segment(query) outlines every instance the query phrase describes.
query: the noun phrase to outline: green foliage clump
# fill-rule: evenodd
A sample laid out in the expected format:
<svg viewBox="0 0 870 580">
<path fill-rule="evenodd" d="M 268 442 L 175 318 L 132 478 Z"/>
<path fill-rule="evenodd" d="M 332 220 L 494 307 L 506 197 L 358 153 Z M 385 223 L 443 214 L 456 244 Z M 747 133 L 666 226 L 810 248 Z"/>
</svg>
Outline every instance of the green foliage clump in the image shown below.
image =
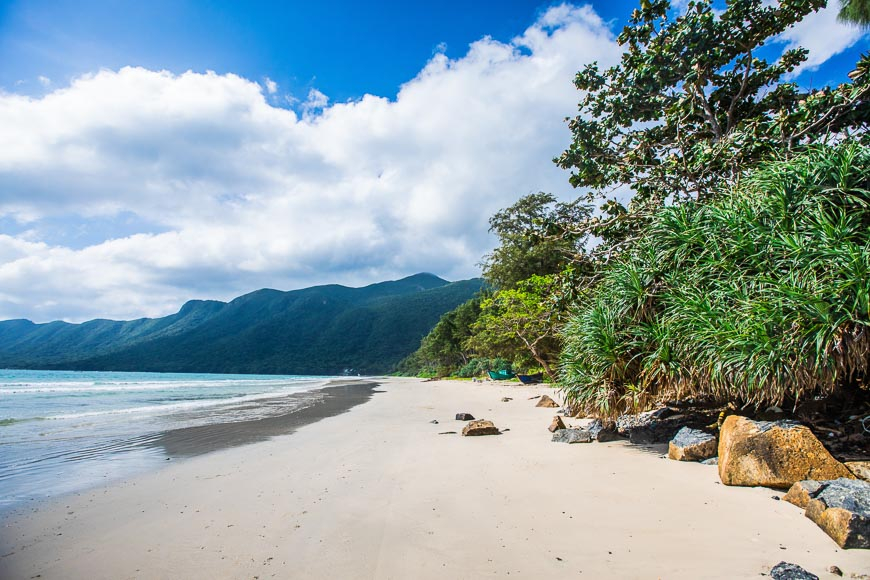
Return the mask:
<svg viewBox="0 0 870 580">
<path fill-rule="evenodd" d="M 560 202 L 551 194 L 540 192 L 522 197 L 513 205 L 498 212 L 489 220 L 490 230 L 499 238 L 499 246 L 484 258 L 482 265 L 484 278 L 497 290 L 509 290 L 535 275 L 544 276 L 560 273 L 583 252 L 588 239 L 588 234 L 572 232 L 571 226 L 589 219 L 592 207 L 575 202 Z"/>
<path fill-rule="evenodd" d="M 826 4 L 825 0 L 742 0 L 728 2 L 724 10 L 715 9 L 713 0 L 692 0 L 679 15 L 667 0 L 649 0 L 635 11 L 618 40 L 625 50 L 620 64 L 603 71 L 594 63 L 577 73 L 574 85 L 585 93 L 579 104 L 579 114 L 569 122 L 573 143 L 555 162 L 572 173 L 571 184 L 588 189 L 590 199 L 603 198 L 619 187 L 630 188 L 634 194 L 627 207 L 613 199 L 602 204 L 603 215 L 588 222 L 589 231 L 603 239 L 601 251 L 619 251 L 638 236 L 652 214 L 670 200 L 706 201 L 717 192 L 721 181 L 731 181 L 744 171 L 773 155 L 786 156 L 812 143 L 829 143 L 843 134 L 855 139 L 866 139 L 870 105 L 870 59 L 864 57 L 850 76 L 852 83 L 806 90 L 784 79 L 808 58 L 804 48 L 789 49 L 771 63 L 759 56 L 765 43 Z M 849 7 L 866 4 L 865 0 L 848 1 Z"/>
<path fill-rule="evenodd" d="M 550 378 L 555 379 L 555 364 L 560 348 L 557 330 L 563 310 L 556 291 L 557 277 L 533 275 L 518 284 L 516 288 L 500 290 L 482 302 L 480 316 L 472 327 L 473 334 L 466 343 L 476 352 L 485 356 L 512 356 L 518 368 L 534 366 L 543 368 Z"/>
<path fill-rule="evenodd" d="M 865 27 L 870 25 L 870 0 L 841 0 L 841 9 L 838 18 L 842 21 L 857 24 Z"/>
<path fill-rule="evenodd" d="M 634 246 L 606 268 L 603 279 L 586 297 L 564 331 L 564 348 L 561 361 L 563 385 L 569 401 L 605 416 L 640 410 L 662 399 L 702 396 L 761 407 L 862 386 L 870 370 L 870 148 L 854 144 L 811 147 L 799 156 L 762 165 L 725 190 L 711 203 L 689 202 L 660 210 Z"/>
</svg>

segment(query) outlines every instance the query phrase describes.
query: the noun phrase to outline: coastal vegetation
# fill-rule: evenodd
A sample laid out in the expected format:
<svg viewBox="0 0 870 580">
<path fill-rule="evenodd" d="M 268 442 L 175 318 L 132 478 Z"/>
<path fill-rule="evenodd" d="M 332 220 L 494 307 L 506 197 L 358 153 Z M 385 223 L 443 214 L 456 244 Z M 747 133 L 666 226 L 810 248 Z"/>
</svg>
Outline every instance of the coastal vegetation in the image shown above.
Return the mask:
<svg viewBox="0 0 870 580">
<path fill-rule="evenodd" d="M 870 148 L 853 144 L 815 146 L 789 159 L 765 163 L 716 195 L 714 203 L 689 202 L 659 210 L 634 245 L 604 269 L 601 281 L 565 327 L 562 378 L 567 397 L 589 411 L 609 415 L 647 408 L 656 402 L 708 395 L 720 401 L 761 408 L 862 387 L 870 367 Z"/>
<path fill-rule="evenodd" d="M 562 387 L 567 402 L 602 417 L 644 410 L 661 401 L 690 397 L 735 407 L 760 409 L 830 395 L 866 397 L 870 338 L 870 236 L 868 164 L 870 157 L 870 57 L 862 55 L 846 82 L 832 87 L 803 88 L 792 80 L 809 55 L 802 47 L 777 52 L 769 46 L 778 35 L 827 3 L 823 0 L 733 1 L 722 10 L 710 0 L 695 1 L 678 11 L 666 0 L 651 0 L 634 11 L 619 40 L 625 51 L 619 64 L 603 71 L 594 63 L 577 73 L 574 84 L 582 92 L 577 115 L 567 121 L 573 142 L 554 162 L 570 173 L 570 182 L 582 191 L 578 201 L 564 202 L 545 192 L 524 197 L 489 221 L 500 245 L 482 261 L 483 275 L 488 284 L 465 328 L 453 328 L 448 348 L 417 351 L 412 362 L 444 375 L 460 372 L 460 360 L 445 353 L 462 351 L 462 361 L 500 357 L 522 370 L 543 370 Z M 864 0 L 844 3 L 841 17 L 859 22 Z"/>
</svg>

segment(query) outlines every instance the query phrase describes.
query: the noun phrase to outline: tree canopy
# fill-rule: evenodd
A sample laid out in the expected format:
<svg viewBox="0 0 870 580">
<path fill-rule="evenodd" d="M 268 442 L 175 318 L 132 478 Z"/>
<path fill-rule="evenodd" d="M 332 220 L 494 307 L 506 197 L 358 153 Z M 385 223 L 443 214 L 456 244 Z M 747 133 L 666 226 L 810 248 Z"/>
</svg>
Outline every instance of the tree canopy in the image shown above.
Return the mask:
<svg viewBox="0 0 870 580">
<path fill-rule="evenodd" d="M 484 277 L 495 289 L 511 289 L 534 275 L 547 275 L 559 273 L 582 253 L 589 234 L 572 232 L 568 225 L 585 221 L 591 216 L 592 207 L 576 202 L 559 202 L 553 194 L 540 192 L 523 196 L 513 205 L 498 212 L 490 218 L 490 231 L 497 235 L 500 244 L 491 253 L 485 256 L 482 264 Z"/>
<path fill-rule="evenodd" d="M 870 0 L 842 0 L 841 5 L 841 10 L 839 14 L 839 20 L 865 26 L 870 25 Z"/>
<path fill-rule="evenodd" d="M 808 58 L 805 48 L 789 49 L 772 62 L 760 57 L 765 42 L 827 3 L 823 0 L 782 0 L 773 4 L 760 0 L 732 0 L 722 12 L 713 9 L 713 0 L 690 1 L 684 14 L 674 17 L 669 0 L 651 0 L 635 11 L 617 41 L 626 49 L 620 64 L 603 71 L 592 63 L 577 74 L 574 85 L 584 93 L 579 104 L 579 114 L 568 122 L 574 141 L 554 162 L 572 172 L 570 180 L 574 186 L 588 188 L 590 199 L 609 195 L 619 188 L 630 189 L 633 197 L 627 206 L 612 200 L 603 205 L 604 216 L 592 222 L 590 230 L 612 245 L 635 235 L 649 214 L 668 200 L 708 200 L 722 181 L 731 182 L 741 173 L 772 154 L 789 154 L 806 144 L 835 141 L 840 138 L 867 138 L 869 62 L 865 57 L 852 75 L 854 82 L 835 87 L 806 90 L 783 80 Z"/>
</svg>

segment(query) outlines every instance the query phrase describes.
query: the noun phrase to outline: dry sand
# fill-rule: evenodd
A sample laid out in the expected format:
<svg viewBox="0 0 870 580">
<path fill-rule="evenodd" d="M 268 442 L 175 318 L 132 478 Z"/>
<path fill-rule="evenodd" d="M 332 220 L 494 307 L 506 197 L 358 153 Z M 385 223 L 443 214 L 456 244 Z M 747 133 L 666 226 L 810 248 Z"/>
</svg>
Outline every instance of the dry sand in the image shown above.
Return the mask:
<svg viewBox="0 0 870 580">
<path fill-rule="evenodd" d="M 632 446 L 624 442 L 567 445 L 551 443 L 547 429 L 555 409 L 538 409 L 528 397 L 550 391 L 542 387 L 387 379 L 371 400 L 343 414 L 304 426 L 290 435 L 176 462 L 155 473 L 52 502 L 5 519 L 0 540 L 0 578 L 394 578 L 398 579 L 515 577 L 640 578 L 756 578 L 782 560 L 799 564 L 822 578 L 835 578 L 826 571 L 833 564 L 850 574 L 870 574 L 870 553 L 841 550 L 793 505 L 770 498 L 782 493 L 766 489 L 730 488 L 719 484 L 716 467 L 663 460 L 662 450 Z M 456 412 L 468 412 L 510 430 L 499 436 L 468 438 L 438 432 L 460 431 L 463 424 L 452 419 Z"/>
</svg>

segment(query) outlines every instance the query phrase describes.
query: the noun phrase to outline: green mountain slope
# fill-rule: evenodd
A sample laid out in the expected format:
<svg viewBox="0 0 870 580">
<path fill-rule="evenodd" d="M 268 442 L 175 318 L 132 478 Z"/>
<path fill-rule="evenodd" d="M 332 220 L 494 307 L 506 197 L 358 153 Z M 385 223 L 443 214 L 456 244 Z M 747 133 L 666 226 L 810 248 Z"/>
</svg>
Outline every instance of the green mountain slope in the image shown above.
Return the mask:
<svg viewBox="0 0 870 580">
<path fill-rule="evenodd" d="M 189 301 L 178 313 L 164 318 L 127 321 L 95 320 L 80 324 L 57 322 L 39 324 L 18 320 L 0 322 L 0 367 L 99 370 L 247 373 L 337 374 L 347 371 L 369 374 L 390 372 L 398 361 L 416 349 L 422 337 L 436 324 L 440 316 L 471 297 L 482 286 L 479 279 L 450 283 L 430 274 L 420 274 L 400 280 L 358 288 L 329 285 L 287 292 L 264 289 L 240 297 L 228 303 L 209 301 Z"/>
</svg>

